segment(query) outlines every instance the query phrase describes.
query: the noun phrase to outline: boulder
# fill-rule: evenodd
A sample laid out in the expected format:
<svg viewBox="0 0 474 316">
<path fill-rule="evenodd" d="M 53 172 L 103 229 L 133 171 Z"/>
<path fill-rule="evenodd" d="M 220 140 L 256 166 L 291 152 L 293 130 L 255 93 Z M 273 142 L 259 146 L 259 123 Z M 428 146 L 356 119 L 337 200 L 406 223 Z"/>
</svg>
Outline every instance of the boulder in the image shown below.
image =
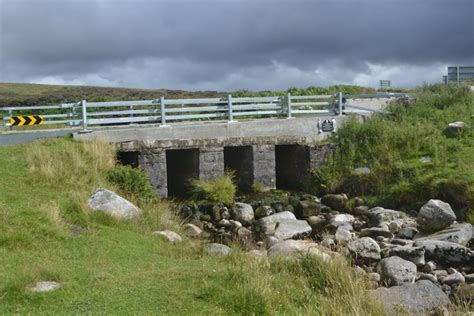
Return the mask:
<svg viewBox="0 0 474 316">
<path fill-rule="evenodd" d="M 449 306 L 450 302 L 448 297 L 443 291 L 430 281 L 426 280 L 417 281 L 419 282 L 386 288 L 381 287 L 375 290 L 370 291 L 370 296 L 383 305 L 387 313 L 396 315 L 400 314 L 400 310 L 413 314 L 433 314 L 438 313 L 442 314 L 445 309 Z"/>
<path fill-rule="evenodd" d="M 361 260 L 365 262 L 377 261 L 381 259 L 380 252 L 380 248 L 378 244 L 372 238 L 368 237 L 364 237 L 355 240 L 349 243 L 348 248 L 352 256 L 357 260 Z"/>
<path fill-rule="evenodd" d="M 254 222 L 254 228 L 256 232 L 262 235 L 266 236 L 273 235 L 275 232 L 276 225 L 279 221 L 284 220 L 293 219 L 291 220 L 296 220 L 296 218 L 294 214 L 290 212 L 286 211 L 278 213 L 265 217 L 264 217 Z"/>
<path fill-rule="evenodd" d="M 217 243 L 212 243 L 205 245 L 204 252 L 206 255 L 215 256 L 226 256 L 230 254 L 231 252 L 231 248 L 225 245 Z"/>
<path fill-rule="evenodd" d="M 35 286 L 29 288 L 30 291 L 40 293 L 50 292 L 55 290 L 59 288 L 61 285 L 60 283 L 53 281 L 40 281 L 35 284 Z"/>
<path fill-rule="evenodd" d="M 368 237 L 377 238 L 375 237 L 381 236 L 385 238 L 393 238 L 393 234 L 390 231 L 390 230 L 384 227 L 369 227 L 371 228 L 366 228 L 361 230 L 360 232 L 360 236 L 363 237 L 367 236 Z"/>
<path fill-rule="evenodd" d="M 247 226 L 252 224 L 254 220 L 254 212 L 252 206 L 249 204 L 238 202 L 236 202 L 233 208 L 231 213 L 232 219 L 233 219 Z"/>
<path fill-rule="evenodd" d="M 443 284 L 445 284 L 451 286 L 456 284 L 465 283 L 465 279 L 463 275 L 459 272 L 455 270 L 450 274 L 446 276 L 440 278 L 440 282 Z"/>
<path fill-rule="evenodd" d="M 348 198 L 346 194 L 326 194 L 321 200 L 321 202 L 325 205 L 329 206 L 331 209 L 339 211 L 343 211 L 345 210 L 347 206 Z"/>
<path fill-rule="evenodd" d="M 415 281 L 417 269 L 415 264 L 411 262 L 396 256 L 386 258 L 382 259 L 378 264 L 377 268 L 377 272 L 381 275 L 381 282 L 390 286 L 399 285 L 406 283 L 412 283 Z"/>
<path fill-rule="evenodd" d="M 266 250 L 262 250 L 254 249 L 255 250 L 251 250 L 247 253 L 250 255 L 254 257 L 260 258 L 262 257 L 266 257 L 267 255 L 267 254 Z"/>
<path fill-rule="evenodd" d="M 203 232 L 202 229 L 195 225 L 190 223 L 186 223 L 188 224 L 183 225 L 183 231 L 184 235 L 185 235 L 192 238 L 199 238 L 201 237 Z"/>
<path fill-rule="evenodd" d="M 355 221 L 355 217 L 349 214 L 337 214 L 330 217 L 329 224 L 332 228 L 336 229 L 339 227 L 343 227 L 349 230 L 353 230 L 352 225 Z"/>
<path fill-rule="evenodd" d="M 369 210 L 367 214 L 369 219 L 369 227 L 387 227 L 388 230 L 388 225 L 392 222 L 398 223 L 400 227 L 404 227 L 415 226 L 415 221 L 410 218 L 406 213 L 399 211 L 389 209 L 385 209 L 381 207 L 376 207 Z"/>
<path fill-rule="evenodd" d="M 299 218 L 307 218 L 311 216 L 315 216 L 319 214 L 320 214 L 320 210 L 321 206 L 319 202 L 314 201 L 310 200 L 301 200 L 303 201 L 299 201 L 297 205 L 295 210 L 298 217 Z"/>
<path fill-rule="evenodd" d="M 178 234 L 172 231 L 168 230 L 163 230 L 165 231 L 157 231 L 153 232 L 153 235 L 156 235 L 161 237 L 167 240 L 172 243 L 181 242 L 182 240 L 181 236 Z"/>
<path fill-rule="evenodd" d="M 310 216 L 307 220 L 313 231 L 313 233 L 321 233 L 326 225 L 327 225 L 328 221 L 325 215 L 319 215 L 315 216 Z"/>
<path fill-rule="evenodd" d="M 342 227 L 339 227 L 336 232 L 335 235 L 335 240 L 336 240 L 338 244 L 346 244 L 352 240 L 352 233 L 348 230 Z"/>
<path fill-rule="evenodd" d="M 413 239 L 418 232 L 418 230 L 414 227 L 404 227 L 400 229 L 397 235 L 398 238 L 405 239 Z"/>
<path fill-rule="evenodd" d="M 449 226 L 456 220 L 456 216 L 449 204 L 444 202 L 440 200 L 431 199 L 424 205 L 420 209 L 417 219 L 417 223 L 421 230 L 427 232 L 432 232 L 440 230 L 445 228 Z"/>
<path fill-rule="evenodd" d="M 92 211 L 97 212 L 103 212 L 109 214 L 114 217 L 120 219 L 131 219 L 136 217 L 141 214 L 141 210 L 136 206 L 127 200 L 123 198 L 115 193 L 109 190 L 102 188 L 98 188 L 95 192 L 88 200 L 88 205 Z"/>
<path fill-rule="evenodd" d="M 438 263 L 443 264 L 450 266 L 457 266 L 465 264 L 472 264 L 474 261 L 474 252 L 471 250 L 459 244 L 445 241 L 431 240 L 417 240 L 413 245 L 416 247 L 422 247 L 425 251 L 425 260 L 432 260 Z"/>
<path fill-rule="evenodd" d="M 425 251 L 424 249 L 420 247 L 402 246 L 398 246 L 389 250 L 389 256 L 397 256 L 405 260 L 407 260 L 415 264 L 416 266 L 420 268 L 424 266 L 425 264 Z"/>
<path fill-rule="evenodd" d="M 464 122 L 460 121 L 456 121 L 448 124 L 448 132 L 453 135 L 457 135 L 461 133 L 465 130 L 469 128 L 469 126 Z"/>
<path fill-rule="evenodd" d="M 424 234 L 418 234 L 413 238 L 416 240 L 433 240 L 446 241 L 460 244 L 466 246 L 473 237 L 473 228 L 471 224 L 467 223 L 462 223 L 460 224 L 454 224 L 440 231 L 433 234 L 428 235 Z"/>
<path fill-rule="evenodd" d="M 275 210 L 270 206 L 266 205 L 261 205 L 263 206 L 259 206 L 255 211 L 255 218 L 258 219 L 269 216 L 273 214 L 275 214 Z"/>
<path fill-rule="evenodd" d="M 268 251 L 268 256 L 271 257 L 279 256 L 286 257 L 301 257 L 307 255 L 312 255 L 317 256 L 321 258 L 326 261 L 330 261 L 331 256 L 319 249 L 317 244 L 313 242 L 305 240 L 286 240 L 278 243 L 271 247 Z"/>
<path fill-rule="evenodd" d="M 280 240 L 293 239 L 300 239 L 306 237 L 310 235 L 312 231 L 311 226 L 304 220 L 300 220 L 287 219 L 277 222 L 275 231 L 274 236 Z"/>
</svg>

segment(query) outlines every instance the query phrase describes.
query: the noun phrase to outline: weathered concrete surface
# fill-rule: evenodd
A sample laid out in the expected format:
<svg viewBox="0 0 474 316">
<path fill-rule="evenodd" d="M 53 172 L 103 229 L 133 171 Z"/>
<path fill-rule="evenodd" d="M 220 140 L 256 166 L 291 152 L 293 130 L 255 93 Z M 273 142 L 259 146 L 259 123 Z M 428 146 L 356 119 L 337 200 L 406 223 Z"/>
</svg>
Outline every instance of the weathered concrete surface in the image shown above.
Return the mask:
<svg viewBox="0 0 474 316">
<path fill-rule="evenodd" d="M 128 143 L 129 150 L 140 147 L 182 148 L 252 144 L 256 144 L 256 140 L 262 141 L 262 138 L 270 138 L 266 143 L 277 143 L 280 138 L 283 144 L 302 143 L 313 144 L 326 138 L 330 133 L 318 133 L 318 119 L 336 119 L 336 125 L 340 126 L 347 117 L 343 116 L 332 117 L 328 116 L 323 118 L 314 117 L 286 119 L 264 119 L 235 122 L 231 123 L 223 122 L 205 122 L 182 123 L 165 126 L 155 125 L 125 128 L 124 127 L 95 130 L 91 133 L 83 134 L 75 133 L 74 138 L 78 140 L 84 140 L 99 137 L 114 143 Z M 128 146 L 123 146 L 123 151 Z M 285 141 L 291 139 L 291 142 Z"/>
</svg>

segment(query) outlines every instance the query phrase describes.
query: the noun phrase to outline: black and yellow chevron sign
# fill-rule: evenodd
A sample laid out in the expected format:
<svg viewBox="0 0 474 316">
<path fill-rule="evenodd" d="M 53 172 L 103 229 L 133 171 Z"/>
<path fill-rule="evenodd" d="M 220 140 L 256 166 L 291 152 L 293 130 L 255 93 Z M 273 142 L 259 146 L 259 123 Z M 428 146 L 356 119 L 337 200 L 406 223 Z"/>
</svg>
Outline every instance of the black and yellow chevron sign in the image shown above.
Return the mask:
<svg viewBox="0 0 474 316">
<path fill-rule="evenodd" d="M 44 123 L 44 117 L 42 116 L 37 115 L 33 115 L 31 116 L 18 116 L 12 117 L 10 118 L 10 122 L 11 126 L 22 126 L 35 125 L 39 125 Z"/>
</svg>

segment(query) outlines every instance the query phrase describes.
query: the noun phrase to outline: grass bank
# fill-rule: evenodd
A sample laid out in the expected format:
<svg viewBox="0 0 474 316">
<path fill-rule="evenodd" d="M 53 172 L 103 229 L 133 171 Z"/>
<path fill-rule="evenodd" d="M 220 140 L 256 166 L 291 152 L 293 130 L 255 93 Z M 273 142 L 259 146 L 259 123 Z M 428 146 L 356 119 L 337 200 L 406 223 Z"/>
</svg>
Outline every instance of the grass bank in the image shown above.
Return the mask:
<svg viewBox="0 0 474 316">
<path fill-rule="evenodd" d="M 327 192 L 346 192 L 353 195 L 365 195 L 372 204 L 407 210 L 416 210 L 430 198 L 438 198 L 449 202 L 461 218 L 465 218 L 474 208 L 474 134 L 473 130 L 474 96 L 467 87 L 449 86 L 426 86 L 418 90 L 416 99 L 408 103 L 395 103 L 389 109 L 394 115 L 376 115 L 363 124 L 355 118 L 346 123 L 332 140 L 337 146 L 336 154 L 321 168 L 315 172 L 312 190 L 319 194 Z M 472 127 L 459 135 L 453 135 L 448 132 L 447 125 L 455 121 L 462 121 Z M 369 167 L 370 173 L 359 173 L 354 169 L 358 167 Z"/>
<path fill-rule="evenodd" d="M 259 259 L 251 257 L 236 248 L 232 255 L 224 258 L 209 257 L 202 255 L 202 242 L 186 239 L 180 244 L 169 244 L 150 233 L 155 230 L 168 228 L 179 231 L 179 224 L 172 214 L 172 206 L 139 193 L 147 190 L 142 178 L 128 169 L 121 169 L 114 165 L 114 149 L 102 142 L 80 143 L 67 139 L 57 139 L 30 144 L 0 147 L 0 273 L 0 314 L 174 314 L 215 314 L 268 315 L 272 314 L 357 315 L 382 315 L 381 309 L 366 298 L 367 281 L 358 278 L 345 262 L 337 260 L 331 265 L 313 258 L 307 258 L 299 262 Z M 144 214 L 135 221 L 120 222 L 104 215 L 90 213 L 86 206 L 87 197 L 98 187 L 106 187 L 118 191 L 144 208 Z M 27 289 L 37 281 L 60 281 L 62 288 L 50 293 L 33 293 Z M 134 185 L 122 185 L 132 178 Z"/>
</svg>

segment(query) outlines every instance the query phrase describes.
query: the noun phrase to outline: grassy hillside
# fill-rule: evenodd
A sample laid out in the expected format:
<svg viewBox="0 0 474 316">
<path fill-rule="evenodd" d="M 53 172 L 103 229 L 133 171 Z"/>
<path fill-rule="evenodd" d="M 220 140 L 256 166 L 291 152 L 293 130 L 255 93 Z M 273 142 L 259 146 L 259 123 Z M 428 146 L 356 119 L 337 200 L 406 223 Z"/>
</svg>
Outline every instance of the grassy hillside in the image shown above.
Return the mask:
<svg viewBox="0 0 474 316">
<path fill-rule="evenodd" d="M 219 94 L 215 91 L 201 91 L 193 92 L 178 90 L 156 89 L 142 89 L 122 88 L 83 86 L 71 86 L 16 83 L 0 83 L 0 107 L 9 106 L 41 105 L 59 103 L 77 102 L 84 99 L 91 101 L 133 100 L 146 100 L 158 98 L 162 96 L 169 98 L 181 98 L 188 97 L 192 98 L 207 97 L 214 97 Z"/>
<path fill-rule="evenodd" d="M 173 207 L 157 200 L 140 200 L 135 191 L 121 193 L 141 205 L 145 213 L 137 219 L 127 222 L 120 222 L 102 214 L 91 214 L 86 207 L 86 199 L 98 187 L 105 187 L 120 191 L 120 186 L 111 184 L 106 180 L 119 168 L 114 165 L 114 153 L 111 147 L 101 142 L 79 143 L 66 138 L 30 144 L 0 147 L 0 256 L 0 314 L 171 314 L 175 315 L 204 314 L 217 314 L 268 315 L 272 314 L 355 315 L 382 315 L 381 310 L 366 297 L 367 281 L 359 279 L 343 260 L 336 260 L 330 265 L 315 258 L 307 258 L 301 261 L 266 260 L 252 257 L 236 248 L 230 257 L 220 258 L 203 256 L 201 241 L 185 240 L 180 244 L 170 244 L 151 234 L 153 230 L 169 228 L 179 231 L 179 226 L 172 214 Z M 27 289 L 38 281 L 59 281 L 63 286 L 52 293 L 34 293 Z"/>
<path fill-rule="evenodd" d="M 381 205 L 398 209 L 417 210 L 429 198 L 438 198 L 450 203 L 461 218 L 474 210 L 474 137 L 474 95 L 467 87 L 449 86 L 427 86 L 418 90 L 416 99 L 411 102 L 394 104 L 390 109 L 394 115 L 376 115 L 364 124 L 354 118 L 339 130 L 333 141 L 337 146 L 337 153 L 324 167 L 316 171 L 313 189 L 320 194 L 327 191 L 336 191 L 347 192 L 352 195 L 364 195 L 370 199 L 373 205 Z M 458 135 L 449 134 L 448 124 L 455 121 L 462 121 L 471 127 Z M 367 174 L 355 172 L 356 167 L 368 167 L 371 172 Z"/>
</svg>

